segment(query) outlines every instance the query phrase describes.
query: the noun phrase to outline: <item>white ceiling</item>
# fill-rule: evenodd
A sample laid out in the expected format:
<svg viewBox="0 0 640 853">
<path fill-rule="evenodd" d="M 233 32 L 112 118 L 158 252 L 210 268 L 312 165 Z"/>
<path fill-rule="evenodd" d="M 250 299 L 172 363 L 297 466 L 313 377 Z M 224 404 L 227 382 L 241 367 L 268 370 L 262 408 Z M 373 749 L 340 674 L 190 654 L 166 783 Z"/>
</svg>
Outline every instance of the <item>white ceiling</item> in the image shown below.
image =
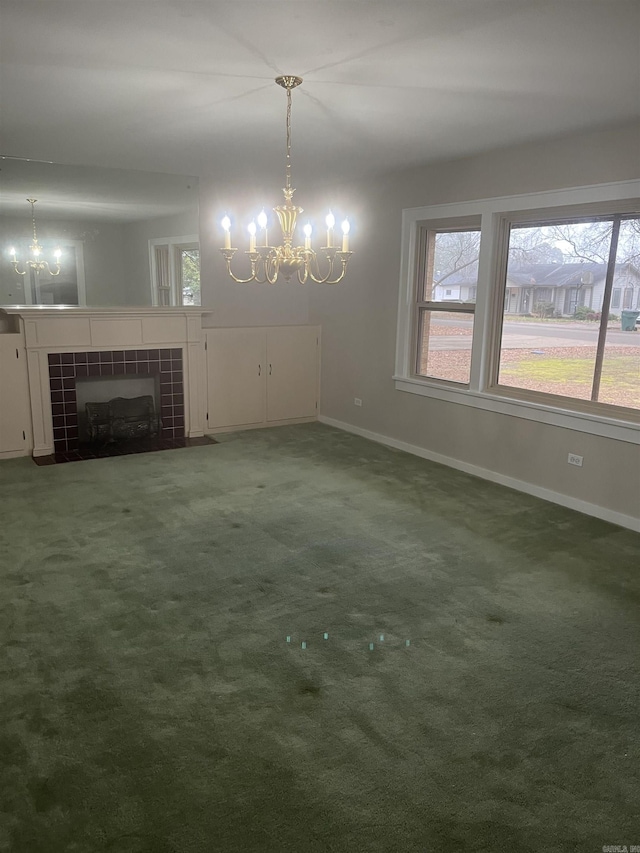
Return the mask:
<svg viewBox="0 0 640 853">
<path fill-rule="evenodd" d="M 636 0 L 317 0 L 149 0 L 1 0 L 1 153 L 64 163 L 186 174 L 244 175 L 247 182 L 268 169 L 280 187 L 283 173 L 286 95 L 272 80 L 281 73 L 302 75 L 305 83 L 293 93 L 293 178 L 327 174 L 359 177 L 593 127 L 624 123 L 640 115 L 640 3 Z"/>
</svg>

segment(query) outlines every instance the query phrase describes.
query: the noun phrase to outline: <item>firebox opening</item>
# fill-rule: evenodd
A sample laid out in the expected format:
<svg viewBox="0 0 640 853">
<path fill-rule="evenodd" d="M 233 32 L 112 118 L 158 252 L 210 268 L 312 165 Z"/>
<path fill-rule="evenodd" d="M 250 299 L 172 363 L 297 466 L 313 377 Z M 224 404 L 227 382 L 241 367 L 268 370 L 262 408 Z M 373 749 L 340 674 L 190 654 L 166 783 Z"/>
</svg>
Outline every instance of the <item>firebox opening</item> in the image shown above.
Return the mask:
<svg viewBox="0 0 640 853">
<path fill-rule="evenodd" d="M 159 435 L 161 427 L 159 413 L 160 381 L 158 375 L 143 374 L 77 378 L 76 390 L 79 444 L 103 445 L 121 444 L 131 440 L 152 439 Z"/>
</svg>

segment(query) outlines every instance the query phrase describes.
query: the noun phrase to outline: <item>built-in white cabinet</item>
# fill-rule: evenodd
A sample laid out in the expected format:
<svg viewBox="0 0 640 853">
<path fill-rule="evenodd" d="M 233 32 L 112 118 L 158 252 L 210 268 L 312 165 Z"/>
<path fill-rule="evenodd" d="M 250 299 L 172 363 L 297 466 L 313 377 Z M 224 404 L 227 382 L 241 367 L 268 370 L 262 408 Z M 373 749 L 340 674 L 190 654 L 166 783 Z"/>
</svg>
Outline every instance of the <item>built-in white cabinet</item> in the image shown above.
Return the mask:
<svg viewBox="0 0 640 853">
<path fill-rule="evenodd" d="M 31 418 L 26 351 L 24 347 L 24 340 L 21 334 L 8 333 L 0 335 L 0 458 L 28 454 L 32 449 L 31 432 Z"/>
<path fill-rule="evenodd" d="M 208 385 L 207 394 L 207 425 L 211 428 L 220 428 L 238 425 L 251 425 L 260 424 L 266 420 L 266 383 L 267 373 L 266 334 L 264 329 L 250 328 L 223 328 L 206 331 L 206 364 Z"/>
<path fill-rule="evenodd" d="M 241 427 L 272 425 L 278 423 L 316 419 L 318 409 L 320 328 L 315 326 L 286 326 L 282 327 L 222 328 L 206 330 L 207 398 L 207 429 L 212 432 Z"/>
</svg>

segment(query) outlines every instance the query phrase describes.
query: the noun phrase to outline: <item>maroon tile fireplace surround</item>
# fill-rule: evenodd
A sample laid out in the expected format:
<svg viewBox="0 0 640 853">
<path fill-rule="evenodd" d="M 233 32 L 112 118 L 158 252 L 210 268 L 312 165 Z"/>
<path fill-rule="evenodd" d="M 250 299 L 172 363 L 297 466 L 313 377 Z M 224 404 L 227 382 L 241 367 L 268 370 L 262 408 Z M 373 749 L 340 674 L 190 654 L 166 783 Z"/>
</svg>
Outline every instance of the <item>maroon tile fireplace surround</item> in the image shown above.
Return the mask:
<svg viewBox="0 0 640 853">
<path fill-rule="evenodd" d="M 180 439 L 185 437 L 185 419 L 182 348 L 167 349 L 119 350 L 61 353 L 48 353 L 49 379 L 53 424 L 54 448 L 56 454 L 77 450 L 79 446 L 78 417 L 76 397 L 76 379 L 81 378 L 107 376 L 150 375 L 159 377 L 160 395 L 161 439 Z"/>
</svg>

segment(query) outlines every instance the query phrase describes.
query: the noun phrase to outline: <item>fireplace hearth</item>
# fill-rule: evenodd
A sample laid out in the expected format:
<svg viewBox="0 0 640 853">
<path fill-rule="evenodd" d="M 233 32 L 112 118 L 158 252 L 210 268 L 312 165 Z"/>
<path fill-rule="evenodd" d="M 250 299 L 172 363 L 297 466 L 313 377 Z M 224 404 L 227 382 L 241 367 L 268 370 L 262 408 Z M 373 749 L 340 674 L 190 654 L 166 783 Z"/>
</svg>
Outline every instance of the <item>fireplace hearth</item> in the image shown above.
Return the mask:
<svg viewBox="0 0 640 853">
<path fill-rule="evenodd" d="M 32 458 L 36 465 L 41 466 L 70 462 L 82 461 L 177 449 L 181 448 L 217 444 L 216 440 L 209 436 L 197 437 L 189 437 L 166 439 L 157 436 L 153 438 L 131 439 L 123 441 L 99 444 L 80 443 L 77 449 Z"/>
</svg>

